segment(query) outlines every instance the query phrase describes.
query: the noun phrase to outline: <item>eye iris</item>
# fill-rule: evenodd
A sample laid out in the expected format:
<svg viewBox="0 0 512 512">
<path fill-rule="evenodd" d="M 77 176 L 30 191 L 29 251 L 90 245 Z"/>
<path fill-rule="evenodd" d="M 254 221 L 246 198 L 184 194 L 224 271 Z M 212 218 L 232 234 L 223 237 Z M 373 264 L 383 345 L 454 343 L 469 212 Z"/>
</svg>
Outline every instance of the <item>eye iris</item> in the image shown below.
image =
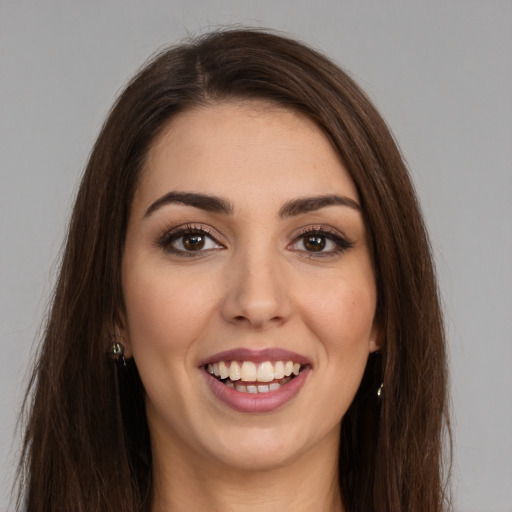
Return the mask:
<svg viewBox="0 0 512 512">
<path fill-rule="evenodd" d="M 304 245 L 307 250 L 313 252 L 317 252 L 321 251 L 325 248 L 326 242 L 324 237 L 315 235 L 316 236 L 309 236 L 304 239 Z"/>
<path fill-rule="evenodd" d="M 191 235 L 183 236 L 183 245 L 186 249 L 191 251 L 195 251 L 199 250 L 203 248 L 205 244 L 205 237 L 200 234 L 195 234 Z"/>
</svg>

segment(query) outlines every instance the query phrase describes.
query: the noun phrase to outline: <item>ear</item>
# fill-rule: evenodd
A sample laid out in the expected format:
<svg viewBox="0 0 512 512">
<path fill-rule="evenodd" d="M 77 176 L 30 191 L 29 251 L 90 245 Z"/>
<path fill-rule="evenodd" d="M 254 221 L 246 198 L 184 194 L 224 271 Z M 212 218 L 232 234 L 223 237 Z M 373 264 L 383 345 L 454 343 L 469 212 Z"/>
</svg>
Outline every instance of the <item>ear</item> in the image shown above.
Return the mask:
<svg viewBox="0 0 512 512">
<path fill-rule="evenodd" d="M 129 359 L 133 357 L 133 355 L 129 332 L 127 325 L 126 317 L 124 312 L 119 312 L 115 321 L 113 330 L 115 339 L 123 345 L 124 349 L 124 355 L 125 359 Z"/>
<path fill-rule="evenodd" d="M 382 331 L 378 321 L 375 319 L 370 333 L 369 340 L 369 349 L 370 353 L 372 353 L 380 350 L 381 348 Z"/>
</svg>

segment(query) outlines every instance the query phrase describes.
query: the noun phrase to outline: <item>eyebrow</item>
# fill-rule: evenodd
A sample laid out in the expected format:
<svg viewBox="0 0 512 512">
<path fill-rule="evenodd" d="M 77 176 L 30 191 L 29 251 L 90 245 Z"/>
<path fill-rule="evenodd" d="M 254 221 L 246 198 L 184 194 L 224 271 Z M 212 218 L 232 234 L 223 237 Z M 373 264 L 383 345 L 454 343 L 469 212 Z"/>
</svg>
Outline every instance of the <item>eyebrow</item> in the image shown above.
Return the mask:
<svg viewBox="0 0 512 512">
<path fill-rule="evenodd" d="M 182 204 L 192 206 L 206 211 L 230 214 L 233 212 L 233 207 L 230 202 L 224 199 L 214 196 L 196 193 L 182 192 L 178 192 L 172 191 L 161 197 L 151 204 L 144 214 L 144 218 L 146 218 L 153 214 L 155 211 L 168 204 Z"/>
<path fill-rule="evenodd" d="M 279 216 L 282 218 L 290 217 L 318 210 L 330 206 L 347 206 L 359 212 L 361 211 L 361 207 L 358 202 L 348 197 L 335 194 L 326 195 L 294 199 L 288 202 L 280 209 Z"/>
<path fill-rule="evenodd" d="M 157 210 L 168 204 L 182 204 L 198 208 L 207 211 L 228 214 L 232 214 L 233 210 L 233 206 L 228 200 L 215 196 L 197 193 L 172 191 L 161 197 L 151 204 L 144 214 L 144 219 L 150 216 Z M 357 211 L 361 211 L 360 205 L 354 200 L 345 196 L 333 194 L 294 199 L 284 204 L 278 213 L 281 218 L 291 217 L 321 209 L 330 206 L 347 206 Z"/>
</svg>

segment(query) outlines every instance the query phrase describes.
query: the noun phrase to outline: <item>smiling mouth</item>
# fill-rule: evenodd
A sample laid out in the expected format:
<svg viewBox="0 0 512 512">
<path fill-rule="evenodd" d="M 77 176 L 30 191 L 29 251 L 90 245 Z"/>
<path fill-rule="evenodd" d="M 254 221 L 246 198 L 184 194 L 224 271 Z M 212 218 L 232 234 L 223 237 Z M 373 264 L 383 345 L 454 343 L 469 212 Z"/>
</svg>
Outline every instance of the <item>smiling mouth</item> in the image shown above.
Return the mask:
<svg viewBox="0 0 512 512">
<path fill-rule="evenodd" d="M 300 374 L 304 370 L 306 366 L 291 360 L 267 361 L 256 363 L 249 361 L 221 361 L 206 364 L 205 369 L 210 375 L 230 388 L 243 393 L 256 394 L 266 393 L 277 390 Z"/>
</svg>

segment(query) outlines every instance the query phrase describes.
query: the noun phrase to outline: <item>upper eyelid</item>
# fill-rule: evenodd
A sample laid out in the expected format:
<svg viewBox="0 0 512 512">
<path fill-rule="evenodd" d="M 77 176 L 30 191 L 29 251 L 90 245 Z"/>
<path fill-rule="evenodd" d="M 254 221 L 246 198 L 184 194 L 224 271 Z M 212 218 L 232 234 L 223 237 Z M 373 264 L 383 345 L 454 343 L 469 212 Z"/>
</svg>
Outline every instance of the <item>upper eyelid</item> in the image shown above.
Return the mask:
<svg viewBox="0 0 512 512">
<path fill-rule="evenodd" d="M 335 236 L 343 239 L 349 241 L 350 239 L 342 230 L 335 228 L 331 226 L 327 226 L 322 224 L 314 224 L 309 226 L 305 226 L 300 229 L 295 236 L 295 239 L 299 238 L 306 235 L 313 233 L 318 233 Z"/>
<path fill-rule="evenodd" d="M 325 226 L 313 225 L 304 227 L 298 235 L 293 240 L 289 247 L 294 245 L 301 239 L 309 235 L 313 235 L 317 234 L 326 238 L 338 246 L 339 252 L 344 252 L 354 247 L 356 243 L 339 230 L 330 226 Z M 333 254 L 333 251 L 323 251 L 316 253 L 310 253 L 307 251 L 303 251 L 307 254 L 319 257 Z"/>
<path fill-rule="evenodd" d="M 188 233 L 200 233 L 208 237 L 217 244 L 225 247 L 226 244 L 213 228 L 200 224 L 186 223 L 181 225 L 165 228 L 156 239 L 156 245 L 163 249 L 174 241 L 184 236 Z"/>
<path fill-rule="evenodd" d="M 217 241 L 221 237 L 215 229 L 209 226 L 202 224 L 189 223 L 185 223 L 176 226 L 165 228 L 162 233 L 162 237 L 168 237 L 176 234 L 180 234 L 190 232 L 190 233 L 199 232 L 211 237 Z"/>
</svg>

